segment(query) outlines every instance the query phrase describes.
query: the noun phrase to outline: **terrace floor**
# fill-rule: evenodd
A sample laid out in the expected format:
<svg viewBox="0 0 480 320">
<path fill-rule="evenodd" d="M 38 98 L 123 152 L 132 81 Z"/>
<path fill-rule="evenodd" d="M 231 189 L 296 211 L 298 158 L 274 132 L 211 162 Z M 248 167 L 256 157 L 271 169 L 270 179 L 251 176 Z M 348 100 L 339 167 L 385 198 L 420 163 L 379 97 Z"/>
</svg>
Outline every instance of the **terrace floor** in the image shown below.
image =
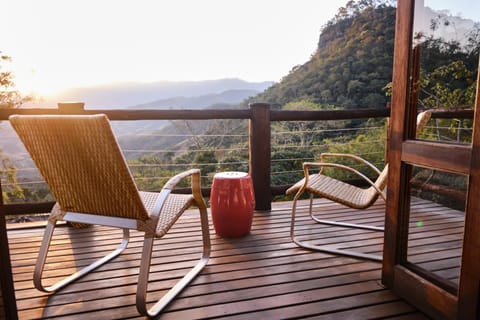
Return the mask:
<svg viewBox="0 0 480 320">
<path fill-rule="evenodd" d="M 425 315 L 381 286 L 381 263 L 309 251 L 298 247 L 289 240 L 291 202 L 273 203 L 272 212 L 256 212 L 251 234 L 243 238 L 229 239 L 216 236 L 212 226 L 212 254 L 208 265 L 202 272 L 161 315 L 159 319 L 195 319 L 199 318 L 258 319 L 314 318 L 319 319 L 429 319 Z M 24 229 L 10 228 L 8 232 L 18 309 L 20 319 L 48 318 L 88 319 L 140 319 L 135 306 L 135 294 L 142 239 L 140 233 L 133 232 L 129 246 L 122 255 L 55 294 L 49 295 L 34 289 L 32 279 L 33 267 L 44 228 L 35 227 Z M 424 200 L 416 199 L 412 206 L 412 260 L 455 281 L 458 272 L 463 218 L 458 212 Z M 195 263 L 201 249 L 201 240 L 196 215 L 189 213 L 182 218 L 167 236 L 157 242 L 152 263 L 150 298 L 163 293 L 189 267 Z M 77 265 L 84 265 L 115 247 L 121 238 L 121 231 L 98 226 L 82 229 L 66 227 L 57 227 L 49 263 L 46 267 L 47 282 L 71 273 Z M 300 230 L 307 235 L 311 234 L 319 241 L 341 247 L 355 248 L 364 252 L 381 254 L 383 237 L 381 232 L 315 225 L 302 213 L 299 217 Z M 383 225 L 384 204 L 379 202 L 366 211 L 354 211 L 321 199 L 315 207 L 335 219 L 366 222 Z M 299 213 L 306 212 L 306 202 L 302 202 Z M 77 263 L 72 260 L 71 253 L 78 254 Z M 420 226 L 414 221 L 423 221 Z"/>
</svg>

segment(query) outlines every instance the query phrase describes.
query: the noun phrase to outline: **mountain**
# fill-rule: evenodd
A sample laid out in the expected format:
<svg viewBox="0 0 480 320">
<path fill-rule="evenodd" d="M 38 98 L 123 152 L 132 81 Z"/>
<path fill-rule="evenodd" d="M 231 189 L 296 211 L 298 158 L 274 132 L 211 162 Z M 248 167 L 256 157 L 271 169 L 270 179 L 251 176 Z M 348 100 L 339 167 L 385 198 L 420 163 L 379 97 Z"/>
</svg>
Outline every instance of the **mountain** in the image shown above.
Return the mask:
<svg viewBox="0 0 480 320">
<path fill-rule="evenodd" d="M 165 120 L 153 121 L 143 120 L 145 121 L 122 121 L 113 123 L 112 127 L 123 149 L 136 149 L 140 145 L 146 146 L 141 149 L 155 149 L 159 150 L 170 147 L 184 140 L 184 137 L 173 137 L 172 134 L 179 133 L 184 134 L 178 126 L 178 122 Z M 216 94 L 211 94 L 189 97 L 175 97 L 151 102 L 130 107 L 127 109 L 195 109 L 220 108 L 227 109 L 239 104 L 247 98 L 254 96 L 260 91 L 252 90 L 229 90 Z M 129 158 L 139 157 L 142 153 L 130 153 L 126 155 Z M 201 122 L 200 127 L 206 124 Z M 155 135 L 148 135 L 153 133 Z"/>
<path fill-rule="evenodd" d="M 382 108 L 386 106 L 387 98 L 383 89 L 392 79 L 393 52 L 396 10 L 393 6 L 381 5 L 359 9 L 354 1 L 350 1 L 347 5 L 348 11 L 342 11 L 322 28 L 317 49 L 309 61 L 302 65 L 294 67 L 280 82 L 269 88 L 256 99 L 278 105 L 284 105 L 288 102 L 306 100 L 319 104 L 340 106 L 346 108 Z M 347 14 L 342 12 L 352 12 Z"/>
<path fill-rule="evenodd" d="M 293 67 L 288 75 L 255 98 L 256 101 L 268 102 L 280 108 L 289 102 L 308 101 L 323 105 L 333 105 L 348 109 L 369 108 L 384 108 L 389 99 L 384 88 L 392 79 L 393 53 L 396 12 L 396 7 L 380 3 L 362 8 L 364 1 L 349 1 L 345 8 L 340 8 L 338 14 L 323 27 L 319 39 L 317 49 L 309 61 L 302 65 Z M 452 15 L 447 11 L 437 11 L 425 6 L 423 19 L 419 19 L 418 24 L 425 37 L 433 36 L 436 40 L 422 46 L 422 67 L 429 72 L 441 65 L 448 65 L 455 56 L 457 60 L 463 60 L 473 71 L 478 63 L 478 42 L 480 38 L 480 24 L 468 19 Z M 470 64 L 460 52 L 470 52 L 475 64 Z M 451 45 L 452 41 L 457 42 L 459 46 Z M 449 49 L 452 54 L 448 54 Z"/>
<path fill-rule="evenodd" d="M 176 96 L 169 98 L 125 107 L 129 109 L 195 109 L 218 108 L 232 108 L 248 98 L 254 96 L 272 84 L 271 82 L 252 83 L 234 79 L 221 79 L 223 80 L 191 82 L 170 83 L 161 90 L 161 94 L 167 96 L 182 93 L 188 96 Z M 140 145 L 151 144 L 158 148 L 167 146 L 173 141 L 178 142 L 178 139 L 167 137 L 157 137 L 146 139 L 144 135 L 154 133 L 159 135 L 161 130 L 172 122 L 166 120 L 154 121 L 145 120 L 141 121 L 112 121 L 112 128 L 117 136 L 122 148 L 134 148 Z M 18 141 L 14 132 L 8 122 L 0 122 L 0 134 L 5 138 L 2 144 L 1 152 L 8 157 L 14 158 L 21 153 L 26 153 L 23 147 Z M 97 108 L 118 108 L 118 97 L 112 92 L 119 88 L 114 85 L 108 87 L 113 91 L 102 92 L 102 96 L 112 95 L 111 105 L 102 105 Z M 126 86 L 124 91 L 131 91 L 138 94 L 147 90 L 132 86 Z M 231 89 L 217 93 L 210 93 L 222 89 L 236 86 L 254 89 Z M 176 133 L 175 125 L 173 129 L 169 127 L 161 132 Z M 129 101 L 137 101 L 147 99 L 141 97 L 129 99 Z M 80 100 L 81 95 L 77 99 L 72 95 L 72 100 L 90 101 L 86 98 Z M 56 102 L 52 102 L 49 106 L 56 106 Z M 205 93 L 195 97 L 197 92 Z M 87 103 L 87 108 L 93 106 Z M 86 93 L 86 97 L 93 97 Z M 77 93 L 81 94 L 81 88 Z M 97 87 L 93 91 L 97 92 Z M 36 102 L 34 105 L 38 107 Z"/>
<path fill-rule="evenodd" d="M 170 108 L 189 109 L 202 109 L 209 108 L 216 105 L 223 104 L 233 105 L 234 104 L 238 104 L 250 97 L 257 95 L 261 91 L 255 90 L 243 89 L 238 89 L 234 90 L 230 90 L 219 93 L 213 93 L 197 96 L 179 96 L 166 99 L 158 100 L 130 107 L 127 108 L 132 109 L 166 109 Z"/>
<path fill-rule="evenodd" d="M 118 108 L 125 108 L 149 103 L 153 101 L 168 99 L 176 97 L 193 97 L 211 94 L 220 94 L 227 91 L 234 90 L 245 90 L 261 92 L 273 84 L 271 81 L 259 82 L 249 82 L 239 79 L 232 78 L 230 79 L 225 79 L 198 81 L 164 81 L 148 83 L 120 83 L 68 89 L 52 97 L 48 97 L 45 101 L 32 103 L 25 106 L 52 107 L 56 107 L 57 101 L 81 101 L 85 102 L 86 108 L 111 109 Z"/>
</svg>

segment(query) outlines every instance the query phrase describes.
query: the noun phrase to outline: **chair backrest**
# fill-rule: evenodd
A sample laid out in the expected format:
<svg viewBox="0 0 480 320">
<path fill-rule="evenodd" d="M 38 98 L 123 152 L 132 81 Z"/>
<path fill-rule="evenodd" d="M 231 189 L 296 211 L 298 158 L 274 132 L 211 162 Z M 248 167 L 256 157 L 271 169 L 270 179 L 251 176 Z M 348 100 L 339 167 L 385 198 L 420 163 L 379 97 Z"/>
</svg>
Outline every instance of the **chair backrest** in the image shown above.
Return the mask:
<svg viewBox="0 0 480 320">
<path fill-rule="evenodd" d="M 106 115 L 12 115 L 9 119 L 11 124 L 18 134 L 63 211 L 80 212 L 144 220 L 148 219 L 148 215 L 122 153 L 113 133 Z"/>
<path fill-rule="evenodd" d="M 382 190 L 386 187 L 387 183 L 388 173 L 388 163 L 387 163 L 384 168 L 381 172 L 379 176 L 377 178 L 374 183 L 380 190 Z"/>
<path fill-rule="evenodd" d="M 417 115 L 416 124 L 416 134 L 418 135 L 424 128 L 427 123 L 430 119 L 432 114 L 432 111 L 430 110 L 426 110 L 422 112 L 421 112 Z"/>
<path fill-rule="evenodd" d="M 421 112 L 417 115 L 416 124 L 416 133 L 419 134 L 424 128 L 427 123 L 430 119 L 432 114 L 432 110 L 427 110 L 422 112 Z M 386 187 L 387 183 L 388 173 L 388 164 L 386 164 L 384 168 L 379 175 L 374 183 L 381 190 L 382 190 Z"/>
</svg>

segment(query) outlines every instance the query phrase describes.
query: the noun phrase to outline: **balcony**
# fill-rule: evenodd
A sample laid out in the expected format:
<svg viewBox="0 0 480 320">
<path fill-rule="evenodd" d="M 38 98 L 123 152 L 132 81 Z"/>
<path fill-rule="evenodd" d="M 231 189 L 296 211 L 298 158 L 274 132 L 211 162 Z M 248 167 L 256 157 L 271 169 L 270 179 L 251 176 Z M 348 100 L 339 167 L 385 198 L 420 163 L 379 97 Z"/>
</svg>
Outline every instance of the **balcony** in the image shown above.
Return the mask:
<svg viewBox="0 0 480 320">
<path fill-rule="evenodd" d="M 289 234 L 291 202 L 275 202 L 269 212 L 256 212 L 251 234 L 243 238 L 227 239 L 215 236 L 212 226 L 212 256 L 208 265 L 201 274 L 162 314 L 161 319 L 189 319 L 206 318 L 251 319 L 307 318 L 324 319 L 368 318 L 423 319 L 427 317 L 381 285 L 381 263 L 309 251 L 299 248 L 290 241 Z M 33 289 L 32 273 L 43 229 L 30 224 L 30 228 L 11 228 L 8 232 L 18 313 L 20 319 L 61 317 L 71 319 L 139 318 L 135 305 L 135 294 L 141 246 L 141 235 L 134 232 L 128 249 L 119 257 L 56 294 L 50 296 Z M 462 243 L 463 218 L 461 213 L 417 198 L 412 208 L 415 221 L 424 221 L 423 227 L 416 227 L 411 248 L 416 262 L 452 278 L 458 277 L 459 259 Z M 102 227 L 75 229 L 65 226 L 56 235 L 51 261 L 45 268 L 51 281 L 96 258 L 116 245 L 115 239 L 121 238 L 121 231 Z M 195 248 L 201 247 L 200 230 L 191 229 L 196 216 L 188 215 L 162 240 L 157 242 L 151 276 L 151 289 L 161 294 L 181 275 L 181 270 L 192 266 L 200 253 Z M 302 234 L 315 236 L 317 241 L 339 248 L 346 247 L 365 252 L 382 254 L 383 233 L 364 230 L 348 230 L 337 227 L 313 225 L 306 215 L 306 203 L 302 203 L 300 224 Z M 380 202 L 361 214 L 325 200 L 315 206 L 315 212 L 323 212 L 322 216 L 350 222 L 365 222 L 382 226 L 384 218 L 384 204 Z M 78 255 L 77 266 L 71 259 L 72 252 Z M 434 252 L 428 243 L 436 243 Z"/>
<path fill-rule="evenodd" d="M 170 305 L 161 318 L 187 319 L 204 318 L 299 318 L 342 319 L 350 317 L 363 318 L 428 319 L 425 315 L 381 285 L 381 263 L 309 251 L 295 246 L 289 236 L 291 201 L 270 202 L 272 198 L 283 193 L 286 186 L 270 186 L 270 125 L 272 121 L 325 120 L 380 117 L 388 116 L 389 110 L 337 111 L 273 111 L 265 104 L 257 104 L 243 110 L 167 110 L 85 110 L 80 113 L 106 113 L 111 120 L 178 119 L 249 119 L 249 165 L 255 188 L 256 210 L 251 234 L 243 238 L 229 239 L 217 237 L 211 225 L 212 245 L 212 256 L 208 265 L 197 279 Z M 19 319 L 64 317 L 69 319 L 110 318 L 138 318 L 135 302 L 135 293 L 138 271 L 141 237 L 135 232 L 126 253 L 54 295 L 46 295 L 33 288 L 32 272 L 43 231 L 43 223 L 27 223 L 20 225 L 8 225 L 8 244 L 11 263 L 16 304 Z M 464 224 L 463 212 L 420 198 L 413 198 L 408 259 L 454 283 L 458 283 Z M 83 229 L 75 229 L 64 225 L 55 236 L 54 250 L 46 269 L 51 281 L 89 262 L 114 246 L 116 242 L 111 240 L 122 237 L 119 230 L 96 226 Z M 197 248 L 200 244 L 200 231 L 192 228 L 195 216 L 187 214 L 168 235 L 156 244 L 151 281 L 152 291 L 161 294 L 180 276 L 182 269 L 191 267 L 198 256 Z M 300 211 L 300 234 L 336 248 L 354 248 L 359 251 L 381 255 L 383 251 L 383 233 L 313 224 L 306 214 L 307 204 L 303 201 Z M 323 199 L 315 204 L 314 210 L 324 218 L 353 223 L 366 223 L 383 226 L 385 217 L 385 203 L 379 202 L 366 211 L 351 210 Z M 2 204 L 2 214 L 17 215 L 47 212 L 53 203 Z M 56 109 L 18 109 L 14 110 L 0 110 L 0 119 L 5 121 L 10 113 L 62 113 Z M 75 253 L 79 259 L 75 263 L 71 258 L 71 253 Z M 453 114 L 443 113 L 436 116 L 453 117 Z M 206 197 L 210 194 L 208 186 L 203 190 Z M 462 117 L 472 117 L 471 112 L 465 112 Z"/>
</svg>

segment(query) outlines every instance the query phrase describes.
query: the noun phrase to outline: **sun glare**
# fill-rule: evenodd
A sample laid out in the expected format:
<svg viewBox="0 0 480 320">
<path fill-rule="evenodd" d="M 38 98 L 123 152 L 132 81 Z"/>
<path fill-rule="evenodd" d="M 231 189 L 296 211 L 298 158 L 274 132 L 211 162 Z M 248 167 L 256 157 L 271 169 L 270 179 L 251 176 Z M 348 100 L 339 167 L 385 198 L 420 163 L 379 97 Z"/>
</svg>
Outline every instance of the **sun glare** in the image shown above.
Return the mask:
<svg viewBox="0 0 480 320">
<path fill-rule="evenodd" d="M 34 70 L 30 70 L 25 72 L 17 72 L 15 76 L 16 89 L 20 91 L 23 94 L 32 96 L 37 97 L 45 98 L 53 96 L 70 86 L 71 79 L 58 79 L 58 81 L 55 81 L 47 76 L 43 75 L 41 73 Z"/>
<path fill-rule="evenodd" d="M 117 82 L 192 81 L 237 77 L 247 81 L 278 81 L 296 65 L 306 62 L 315 49 L 321 24 L 331 17 L 345 0 L 336 0 L 331 5 L 321 4 L 316 0 L 302 0 L 302 5 L 291 2 L 245 0 L 239 1 L 206 0 L 200 2 L 193 0 L 140 1 L 128 2 L 111 0 L 99 1 L 91 0 L 77 1 L 47 0 L 43 1 L 27 0 L 21 1 L 7 0 L 1 11 L 9 15 L 0 15 L 0 29 L 12 30 L 2 35 L 2 48 L 18 65 L 15 71 L 17 87 L 23 92 L 46 96 L 51 96 L 65 89 Z M 298 16 L 303 17 L 297 21 L 292 20 Z"/>
</svg>

